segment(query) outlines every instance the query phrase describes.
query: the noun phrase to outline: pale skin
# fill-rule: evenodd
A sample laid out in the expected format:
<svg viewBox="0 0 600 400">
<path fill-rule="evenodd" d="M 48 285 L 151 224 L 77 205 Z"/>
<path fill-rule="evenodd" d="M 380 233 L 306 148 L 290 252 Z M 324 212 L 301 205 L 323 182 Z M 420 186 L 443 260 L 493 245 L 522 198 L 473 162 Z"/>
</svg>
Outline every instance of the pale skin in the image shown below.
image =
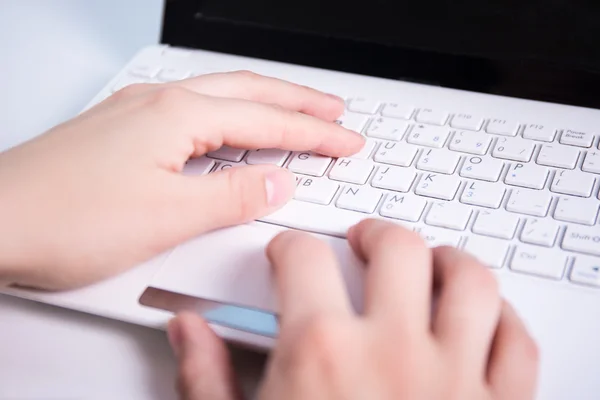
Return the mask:
<svg viewBox="0 0 600 400">
<path fill-rule="evenodd" d="M 256 166 L 230 169 L 205 176 L 183 176 L 181 172 L 187 160 L 226 145 L 243 148 L 275 148 L 315 152 L 334 157 L 350 156 L 364 144 L 362 137 L 333 123 L 343 110 L 343 103 L 339 98 L 290 83 L 245 72 L 202 76 L 171 84 L 130 86 L 79 116 L 34 139 L 0 155 L 0 181 L 5 192 L 0 200 L 0 282 L 55 291 L 80 287 L 120 273 L 184 241 L 215 229 L 250 221 L 281 207 L 292 197 L 295 186 L 293 174 L 274 166 Z M 428 249 L 417 235 L 389 222 L 365 220 L 347 232 L 349 244 L 365 265 L 365 312 L 358 316 L 351 308 L 333 251 L 313 235 L 290 231 L 276 236 L 265 251 L 271 262 L 281 309 L 280 333 L 258 393 L 261 400 L 290 399 L 378 400 L 405 399 L 470 399 L 527 400 L 535 397 L 538 362 L 538 348 L 513 308 L 501 298 L 494 276 L 478 261 L 452 248 Z M 169 322 L 168 336 L 179 363 L 178 389 L 182 400 L 241 400 L 225 345 L 198 315 L 183 312 Z"/>
</svg>

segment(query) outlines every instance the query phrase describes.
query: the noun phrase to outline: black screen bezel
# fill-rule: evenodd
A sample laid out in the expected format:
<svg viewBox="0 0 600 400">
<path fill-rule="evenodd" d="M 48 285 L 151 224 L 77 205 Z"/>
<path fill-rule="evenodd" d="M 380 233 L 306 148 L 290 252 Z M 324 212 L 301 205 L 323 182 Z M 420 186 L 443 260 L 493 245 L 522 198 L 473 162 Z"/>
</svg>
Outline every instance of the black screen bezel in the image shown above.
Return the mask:
<svg viewBox="0 0 600 400">
<path fill-rule="evenodd" d="M 506 60 L 438 53 L 398 47 L 369 42 L 318 35 L 306 32 L 294 32 L 229 20 L 206 17 L 202 12 L 202 2 L 197 0 L 166 0 L 161 37 L 161 43 L 173 46 L 201 49 L 373 76 L 422 83 L 463 90 L 600 109 L 600 72 L 573 68 L 528 60 Z"/>
</svg>

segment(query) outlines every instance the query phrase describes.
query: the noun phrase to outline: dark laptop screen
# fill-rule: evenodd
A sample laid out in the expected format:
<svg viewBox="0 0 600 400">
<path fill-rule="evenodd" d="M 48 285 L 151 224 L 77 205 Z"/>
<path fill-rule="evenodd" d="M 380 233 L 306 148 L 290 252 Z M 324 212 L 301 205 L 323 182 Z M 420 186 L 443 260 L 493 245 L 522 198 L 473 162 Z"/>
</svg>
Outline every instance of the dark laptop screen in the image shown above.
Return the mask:
<svg viewBox="0 0 600 400">
<path fill-rule="evenodd" d="M 600 108 L 600 2 L 576 0 L 469 0 L 461 1 L 439 0 L 432 1 L 378 0 L 363 1 L 319 0 L 288 1 L 277 0 L 172 0 L 167 2 L 163 41 L 170 44 L 208 49 L 377 76 L 421 82 L 469 90 Z"/>
</svg>

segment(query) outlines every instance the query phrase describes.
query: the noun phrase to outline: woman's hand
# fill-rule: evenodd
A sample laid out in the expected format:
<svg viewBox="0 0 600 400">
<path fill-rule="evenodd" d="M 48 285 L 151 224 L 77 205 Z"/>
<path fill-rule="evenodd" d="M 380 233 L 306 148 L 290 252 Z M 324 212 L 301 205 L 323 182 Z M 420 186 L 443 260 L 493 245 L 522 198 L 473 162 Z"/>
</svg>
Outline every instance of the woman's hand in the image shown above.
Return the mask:
<svg viewBox="0 0 600 400">
<path fill-rule="evenodd" d="M 364 315 L 358 316 L 352 311 L 333 251 L 312 235 L 290 231 L 277 236 L 270 245 L 267 252 L 273 266 L 281 309 L 279 337 L 259 392 L 260 400 L 343 400 L 428 400 L 432 399 L 489 400 L 528 400 L 534 398 L 538 364 L 537 347 L 513 309 L 501 299 L 494 276 L 471 256 L 452 248 L 427 249 L 416 234 L 380 220 L 367 220 L 349 230 L 348 239 L 354 251 L 367 265 Z M 233 377 L 225 346 L 198 316 L 186 312 L 169 323 L 169 338 L 179 360 L 179 390 L 183 400 L 237 400 L 241 398 Z"/>
<path fill-rule="evenodd" d="M 341 99 L 308 88 L 246 72 L 203 76 L 171 84 L 157 85 L 134 85 L 126 88 L 74 119 L 33 140 L 0 155 L 0 281 L 39 288 L 60 289 L 81 286 L 118 273 L 203 232 L 249 221 L 273 211 L 284 204 L 292 196 L 295 185 L 292 174 L 280 168 L 265 165 L 231 169 L 206 176 L 183 176 L 181 172 L 188 158 L 201 155 L 225 145 L 247 149 L 276 148 L 301 151 L 311 150 L 330 156 L 347 156 L 360 150 L 364 142 L 359 135 L 344 129 L 333 122 L 344 111 Z"/>
</svg>

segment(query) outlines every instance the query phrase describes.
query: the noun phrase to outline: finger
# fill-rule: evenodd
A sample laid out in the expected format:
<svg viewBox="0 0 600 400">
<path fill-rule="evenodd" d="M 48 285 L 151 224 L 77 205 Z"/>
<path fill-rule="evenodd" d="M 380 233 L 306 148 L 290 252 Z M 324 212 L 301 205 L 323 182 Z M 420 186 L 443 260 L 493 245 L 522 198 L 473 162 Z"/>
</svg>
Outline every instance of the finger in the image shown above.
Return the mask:
<svg viewBox="0 0 600 400">
<path fill-rule="evenodd" d="M 273 268 L 275 277 L 282 325 L 297 324 L 316 316 L 348 316 L 352 313 L 345 285 L 333 251 L 326 243 L 309 234 L 295 231 L 287 231 L 275 237 L 267 247 L 267 255 Z"/>
<path fill-rule="evenodd" d="M 431 261 L 430 252 L 417 235 L 394 224 L 378 220 L 366 220 L 351 228 L 347 236 L 351 246 L 359 257 L 365 260 L 368 265 L 365 292 L 365 310 L 368 315 L 381 316 L 388 320 L 407 322 L 407 326 L 421 330 L 429 328 L 431 285 Z"/>
<path fill-rule="evenodd" d="M 454 358 L 470 368 L 470 373 L 479 373 L 485 370 L 487 359 L 500 314 L 501 302 L 498 285 L 493 274 L 474 258 L 467 254 L 451 247 L 440 247 L 433 250 L 434 264 L 435 285 L 439 288 L 439 296 L 433 318 L 433 332 L 445 348 Z"/>
<path fill-rule="evenodd" d="M 508 303 L 504 302 L 489 361 L 487 375 L 488 381 L 495 398 L 502 399 L 526 400 L 534 398 L 536 393 L 539 356 L 537 345 L 528 333 L 525 326 L 514 310 Z"/>
<path fill-rule="evenodd" d="M 329 121 L 333 121 L 340 116 L 344 109 L 344 101 L 340 98 L 311 88 L 275 78 L 264 76 L 247 71 L 235 71 L 237 72 L 210 74 L 171 83 L 168 85 L 180 86 L 201 94 L 218 97 L 236 98 L 271 104 L 276 104 L 287 109 L 304 113 Z"/>
<path fill-rule="evenodd" d="M 230 168 L 203 176 L 181 176 L 176 188 L 170 190 L 171 203 L 169 209 L 173 213 L 171 217 L 173 223 L 183 229 L 185 237 L 190 237 L 207 231 L 248 222 L 273 212 L 292 198 L 295 190 L 295 178 L 293 174 L 285 169 L 270 165 L 257 165 L 234 168 Z"/>
<path fill-rule="evenodd" d="M 224 144 L 237 148 L 255 149 L 264 148 L 304 151 L 312 150 L 318 153 L 335 157 L 347 156 L 357 152 L 365 145 L 363 137 L 332 122 L 327 122 L 311 116 L 279 107 L 244 100 L 219 98 L 204 96 L 182 88 L 174 87 L 164 87 L 146 94 L 141 101 L 141 123 L 152 126 L 153 130 L 191 139 L 193 146 L 190 153 L 198 155 L 218 149 Z"/>
<path fill-rule="evenodd" d="M 199 316 L 185 311 L 170 321 L 168 327 L 168 336 L 172 347 L 178 359 L 178 376 L 177 387 L 181 400 L 236 400 L 241 399 L 241 392 L 235 380 L 228 351 L 224 343 Z"/>
</svg>

